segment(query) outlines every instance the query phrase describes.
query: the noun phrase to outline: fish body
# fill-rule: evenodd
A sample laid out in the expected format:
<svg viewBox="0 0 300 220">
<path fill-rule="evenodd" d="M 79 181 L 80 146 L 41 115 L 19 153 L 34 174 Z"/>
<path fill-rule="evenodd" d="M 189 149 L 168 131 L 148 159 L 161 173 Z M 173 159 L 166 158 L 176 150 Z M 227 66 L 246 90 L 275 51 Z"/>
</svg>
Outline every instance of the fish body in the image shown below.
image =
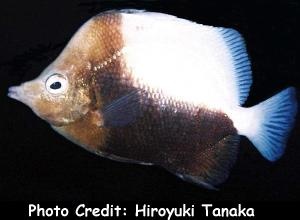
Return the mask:
<svg viewBox="0 0 300 220">
<path fill-rule="evenodd" d="M 240 135 L 246 136 L 267 160 L 275 161 L 283 154 L 289 132 L 292 128 L 297 110 L 297 105 L 294 88 L 290 87 L 267 100 L 249 108 L 242 107 L 248 96 L 252 82 L 250 62 L 243 39 L 239 33 L 232 29 L 202 25 L 170 15 L 135 10 L 106 11 L 87 21 L 76 33 L 56 60 L 47 67 L 39 77 L 18 87 L 10 87 L 9 96 L 29 105 L 38 116 L 49 122 L 55 130 L 73 142 L 92 152 L 118 161 L 159 165 L 185 180 L 190 181 L 208 188 L 213 188 L 226 180 L 237 156 Z"/>
</svg>

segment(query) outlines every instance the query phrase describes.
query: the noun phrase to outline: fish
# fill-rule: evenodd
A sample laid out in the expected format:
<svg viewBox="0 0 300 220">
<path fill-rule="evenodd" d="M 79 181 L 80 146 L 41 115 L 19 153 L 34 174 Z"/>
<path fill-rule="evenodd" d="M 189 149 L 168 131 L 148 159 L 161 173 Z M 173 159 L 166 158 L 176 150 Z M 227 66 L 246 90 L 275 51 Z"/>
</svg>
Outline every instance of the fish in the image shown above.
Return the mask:
<svg viewBox="0 0 300 220">
<path fill-rule="evenodd" d="M 204 25 L 168 14 L 131 9 L 105 11 L 96 15 L 87 21 L 79 28 L 56 59 L 35 79 L 9 88 L 8 96 L 29 106 L 37 116 L 48 122 L 55 131 L 74 143 L 93 153 L 116 161 L 158 166 L 165 169 L 184 180 L 209 189 L 215 189 L 226 181 L 237 158 L 240 136 L 248 138 L 263 157 L 269 161 L 276 161 L 283 155 L 297 114 L 296 88 L 289 87 L 268 99 L 250 107 L 244 107 L 252 85 L 252 69 L 245 42 L 241 34 L 234 29 Z"/>
</svg>

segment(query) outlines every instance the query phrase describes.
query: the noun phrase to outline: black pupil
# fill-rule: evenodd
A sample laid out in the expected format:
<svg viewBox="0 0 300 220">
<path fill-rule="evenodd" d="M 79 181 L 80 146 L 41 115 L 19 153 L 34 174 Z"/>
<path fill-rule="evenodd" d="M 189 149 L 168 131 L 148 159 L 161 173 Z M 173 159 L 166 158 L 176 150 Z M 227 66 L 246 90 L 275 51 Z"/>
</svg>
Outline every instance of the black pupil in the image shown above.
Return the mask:
<svg viewBox="0 0 300 220">
<path fill-rule="evenodd" d="M 50 87 L 52 89 L 57 90 L 55 89 L 60 89 L 61 87 L 61 83 L 59 82 L 55 82 L 51 84 Z"/>
</svg>

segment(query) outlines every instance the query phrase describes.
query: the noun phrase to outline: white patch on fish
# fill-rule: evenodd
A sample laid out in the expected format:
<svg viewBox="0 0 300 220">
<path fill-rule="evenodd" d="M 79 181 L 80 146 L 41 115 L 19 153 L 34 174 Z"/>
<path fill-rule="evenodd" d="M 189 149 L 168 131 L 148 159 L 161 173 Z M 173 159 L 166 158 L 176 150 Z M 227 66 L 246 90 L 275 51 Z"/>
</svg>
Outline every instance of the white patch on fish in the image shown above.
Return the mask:
<svg viewBox="0 0 300 220">
<path fill-rule="evenodd" d="M 232 106 L 237 106 L 239 102 L 239 95 L 234 74 L 234 68 L 232 58 L 223 38 L 216 28 L 209 26 L 202 25 L 172 16 L 158 13 L 152 13 L 146 12 L 144 13 L 128 14 L 122 13 L 122 29 L 125 48 L 123 50 L 127 64 L 132 70 L 133 76 L 141 82 L 152 87 L 160 90 L 166 95 L 176 99 L 194 104 L 216 109 L 223 110 Z"/>
</svg>

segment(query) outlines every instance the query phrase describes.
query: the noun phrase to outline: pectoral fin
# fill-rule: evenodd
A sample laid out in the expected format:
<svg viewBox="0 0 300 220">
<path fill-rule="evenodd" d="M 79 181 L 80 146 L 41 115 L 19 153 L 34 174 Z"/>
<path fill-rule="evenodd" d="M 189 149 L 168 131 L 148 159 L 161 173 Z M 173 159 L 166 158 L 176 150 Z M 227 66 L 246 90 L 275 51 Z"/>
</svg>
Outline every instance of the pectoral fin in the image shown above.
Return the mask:
<svg viewBox="0 0 300 220">
<path fill-rule="evenodd" d="M 115 100 L 111 103 L 109 105 L 105 106 L 103 110 L 103 114 L 104 126 L 109 127 L 120 127 L 125 126 L 132 123 L 133 122 L 141 115 L 140 102 L 140 97 L 138 91 L 133 91 Z"/>
</svg>

